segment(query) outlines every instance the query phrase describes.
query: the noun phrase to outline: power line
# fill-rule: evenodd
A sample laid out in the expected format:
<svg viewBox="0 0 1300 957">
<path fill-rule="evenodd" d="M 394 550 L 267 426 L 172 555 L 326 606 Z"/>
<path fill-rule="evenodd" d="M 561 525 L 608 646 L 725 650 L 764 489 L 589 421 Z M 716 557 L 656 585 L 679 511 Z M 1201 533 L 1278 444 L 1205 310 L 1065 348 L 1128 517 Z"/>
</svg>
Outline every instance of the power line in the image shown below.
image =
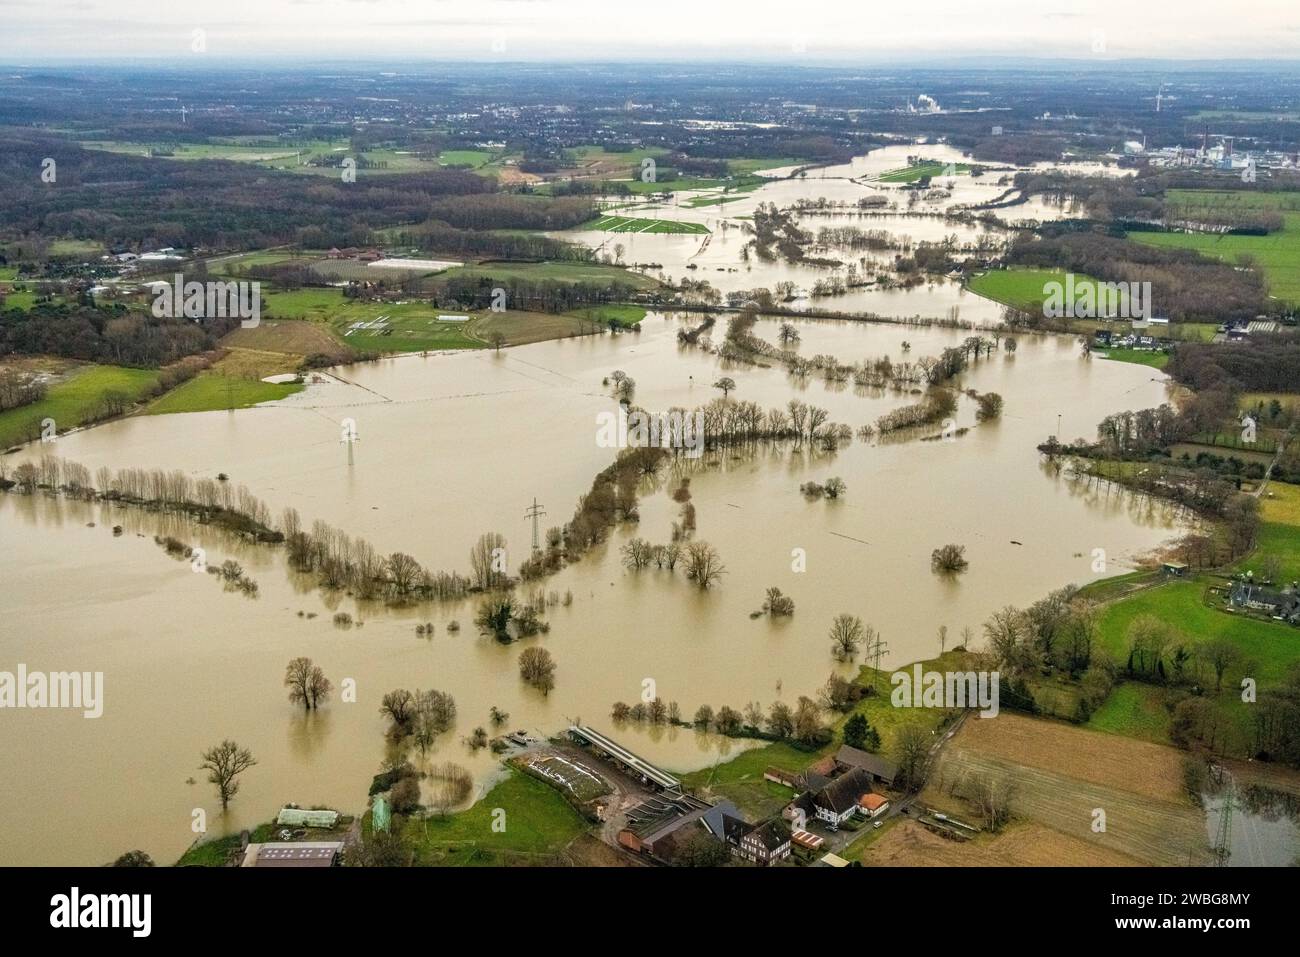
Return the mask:
<svg viewBox="0 0 1300 957">
<path fill-rule="evenodd" d="M 525 511 L 525 517 L 532 519 L 532 549 L 534 553 L 540 551 L 540 543 L 538 518 L 547 514 L 537 502 L 535 496 L 532 505 Z"/>
</svg>

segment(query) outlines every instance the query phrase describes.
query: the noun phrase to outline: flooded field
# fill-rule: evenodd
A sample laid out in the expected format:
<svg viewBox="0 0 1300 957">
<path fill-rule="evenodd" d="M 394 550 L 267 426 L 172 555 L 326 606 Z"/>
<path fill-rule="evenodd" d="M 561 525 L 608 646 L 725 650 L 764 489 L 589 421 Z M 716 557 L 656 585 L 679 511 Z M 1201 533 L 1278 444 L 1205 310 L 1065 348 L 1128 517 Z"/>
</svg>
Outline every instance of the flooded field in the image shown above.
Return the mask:
<svg viewBox="0 0 1300 957">
<path fill-rule="evenodd" d="M 911 156 L 955 165 L 970 162 L 959 150 L 943 145 L 901 145 L 886 147 L 842 165 L 811 169 L 793 178 L 775 178 L 755 191 L 724 196 L 715 192 L 678 192 L 665 202 L 639 200 L 624 207 L 632 215 L 701 224 L 711 231 L 707 234 L 636 233 L 571 230 L 553 235 L 583 244 L 667 281 L 706 280 L 723 294 L 791 281 L 804 293 L 820 280 L 843 270 L 801 263 L 745 261 L 740 252 L 752 236 L 744 229 L 759 203 L 785 208 L 822 199 L 851 207 L 803 213 L 796 217 L 800 227 L 815 234 L 819 228 L 850 225 L 863 230 L 883 230 L 908 243 L 941 241 L 953 235 L 963 245 L 983 238 L 1000 244 L 1012 237 L 1011 229 L 947 219 L 945 213 L 996 201 L 1011 189 L 1009 178 L 1017 168 L 992 168 L 978 178 L 963 174 L 935 177 L 934 190 L 914 204 L 905 184 L 880 181 L 881 174 L 906 167 Z M 948 316 L 954 309 L 961 320 L 990 325 L 1000 320 L 1001 305 L 967 292 L 957 280 L 931 276 L 924 285 L 907 290 L 871 286 L 855 287 L 841 295 L 812 298 L 801 295 L 792 308 L 875 313 L 884 316 Z M 1037 198 L 992 211 L 1007 224 L 1051 220 L 1078 214 L 1077 208 Z M 814 256 L 859 263 L 857 252 L 816 247 Z M 886 200 L 886 207 L 860 211 L 854 204 L 867 197 Z M 1116 170 L 1095 164 L 1071 170 L 1098 175 Z M 876 264 L 891 262 L 894 252 L 869 255 Z M 795 171 L 787 168 L 769 171 L 786 177 Z"/>
<path fill-rule="evenodd" d="M 972 401 L 962 398 L 955 419 L 972 430 L 953 441 L 857 441 L 833 454 L 785 446 L 708 455 L 642 489 L 639 521 L 542 585 L 574 600 L 549 609 L 550 634 L 506 647 L 475 633 L 474 601 L 394 610 L 319 591 L 285 565 L 282 549 L 247 544 L 174 517 L 44 496 L 0 495 L 1 658 L 33 669 L 105 672 L 105 714 L 94 721 L 60 711 L 14 711 L 0 783 L 0 862 L 98 864 L 134 846 L 170 862 L 192 841 L 191 811 L 206 808 L 211 829 L 225 832 L 266 820 L 284 801 L 361 810 L 371 777 L 389 754 L 378 699 L 392 688 L 437 688 L 455 695 L 459 718 L 427 757 L 467 766 L 482 794 L 499 765 L 488 750 L 472 752 L 462 740 L 497 706 L 511 714 L 507 727 L 549 735 L 576 718 L 607 728 L 613 701 L 636 702 L 647 677 L 689 717 L 701 704 L 743 706 L 814 693 L 836 666 L 826 632 L 835 613 L 852 612 L 882 632 L 891 666 L 936 653 L 939 625 L 955 636 L 1007 603 L 1028 603 L 1055 586 L 1092 580 L 1092 551 L 1105 548 L 1112 575 L 1180 531 L 1173 510 L 1105 491 L 1081 492 L 1042 464 L 1034 445 L 1052 432 L 1089 436 L 1103 415 L 1166 400 L 1164 376 L 1140 366 L 1083 359 L 1069 338 L 1022 336 L 1014 357 L 999 351 L 961 376 L 960 386 L 1003 394 L 1003 417 L 977 425 Z M 507 536 L 511 572 L 528 556 L 531 528 L 523 512 L 535 497 L 548 512 L 542 526 L 561 525 L 615 451 L 597 444 L 597 414 L 616 408 L 604 378 L 619 368 L 637 381 L 636 402 L 649 410 L 698 406 L 721 394 L 710 385 L 722 374 L 736 379 L 735 397 L 769 407 L 799 398 L 856 428 L 917 397 L 792 379 L 781 369 L 727 365 L 711 354 L 677 345 L 676 331 L 700 318 L 651 314 L 640 333 L 548 342 L 503 351 L 401 358 L 334 370 L 338 378 L 275 404 L 242 411 L 132 418 L 58 439 L 56 454 L 88 466 L 167 468 L 246 485 L 277 512 L 286 505 L 369 540 L 381 552 L 404 550 L 432 569 L 467 571 L 469 548 L 483 531 Z M 717 546 L 728 573 L 704 594 L 677 573 L 624 570 L 617 550 L 631 535 L 666 543 L 678 508 L 669 490 L 689 474 L 700 538 Z M 934 355 L 966 334 L 938 327 L 799 321 L 803 353 L 829 352 L 848 362 L 886 354 Z M 616 734 L 637 752 L 676 771 L 703 767 L 745 744 L 687 730 L 625 728 Z M 338 689 L 347 677 L 356 681 L 357 703 L 334 700 L 309 718 L 289 703 L 282 682 L 284 665 L 298 654 L 313 657 Z M 198 768 L 200 751 L 226 736 L 251 749 L 258 760 L 226 817 Z M 207 550 L 209 564 L 235 557 L 261 586 L 255 600 L 228 591 L 154 544 L 154 534 L 170 534 Z M 540 642 L 557 661 L 556 689 L 546 698 L 522 684 L 516 666 L 522 649 Z M 950 541 L 966 545 L 970 569 L 954 580 L 930 571 L 930 550 Z M 797 603 L 791 620 L 750 619 L 772 585 Z M 799 484 L 841 476 L 849 489 L 840 501 L 805 501 Z M 359 442 L 339 442 L 344 419 L 354 420 Z M 338 609 L 365 623 L 344 629 L 331 622 Z M 794 549 L 807 554 L 806 572 L 792 570 Z M 777 323 L 767 319 L 755 331 L 773 341 Z M 416 637 L 415 626 L 428 620 L 434 637 Z"/>
</svg>

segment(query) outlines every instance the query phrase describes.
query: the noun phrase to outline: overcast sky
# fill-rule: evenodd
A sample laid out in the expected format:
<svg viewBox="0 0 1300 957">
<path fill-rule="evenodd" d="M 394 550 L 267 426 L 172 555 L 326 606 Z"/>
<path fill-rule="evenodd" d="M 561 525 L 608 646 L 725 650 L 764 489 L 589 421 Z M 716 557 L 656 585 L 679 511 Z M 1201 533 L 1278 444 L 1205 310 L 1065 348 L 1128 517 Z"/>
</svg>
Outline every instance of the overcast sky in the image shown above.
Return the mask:
<svg viewBox="0 0 1300 957">
<path fill-rule="evenodd" d="M 0 62 L 19 63 L 55 58 L 95 59 L 144 57 L 165 60 L 202 56 L 213 60 L 283 56 L 314 58 L 423 59 L 754 59 L 807 64 L 946 55 L 1021 55 L 1055 58 L 1300 58 L 1300 0 L 930 0 L 921 4 L 857 0 L 397 0 L 0 0 Z"/>
</svg>

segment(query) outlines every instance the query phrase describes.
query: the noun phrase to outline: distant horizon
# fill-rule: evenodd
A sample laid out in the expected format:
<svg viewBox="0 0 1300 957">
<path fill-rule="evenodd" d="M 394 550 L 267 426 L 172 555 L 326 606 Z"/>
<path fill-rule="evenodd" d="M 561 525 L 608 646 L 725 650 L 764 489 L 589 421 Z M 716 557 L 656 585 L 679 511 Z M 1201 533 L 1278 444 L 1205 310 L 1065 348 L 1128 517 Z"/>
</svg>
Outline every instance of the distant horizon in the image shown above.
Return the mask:
<svg viewBox="0 0 1300 957">
<path fill-rule="evenodd" d="M 253 68 L 261 70 L 295 70 L 303 67 L 369 69 L 390 72 L 472 64 L 487 67 L 531 66 L 582 67 L 624 67 L 643 66 L 708 68 L 745 66 L 808 72 L 827 71 L 896 69 L 937 70 L 952 69 L 1086 71 L 1102 72 L 1110 68 L 1149 69 L 1249 70 L 1275 67 L 1300 69 L 1300 55 L 1253 58 L 1240 57 L 1208 58 L 1134 57 L 1130 58 L 1066 57 L 1023 57 L 997 54 L 935 55 L 832 59 L 826 58 L 816 63 L 795 63 L 779 58 L 735 55 L 706 58 L 675 58 L 662 53 L 647 53 L 643 56 L 607 57 L 520 57 L 489 60 L 470 55 L 416 58 L 408 55 L 390 56 L 367 54 L 352 57 L 267 54 L 259 57 L 184 58 L 128 56 L 114 58 L 57 56 L 35 59 L 6 59 L 0 55 L 0 70 L 8 71 L 54 67 L 77 68 L 138 68 L 217 72 Z"/>
<path fill-rule="evenodd" d="M 1168 61 L 1300 60 L 1300 11 L 1291 0 L 1256 0 L 1244 8 L 1207 0 L 1156 0 L 1142 5 L 1120 0 L 1095 0 L 1055 10 L 1033 0 L 993 0 L 977 5 L 958 0 L 935 0 L 920 11 L 904 8 L 871 9 L 852 0 L 804 0 L 795 7 L 772 0 L 705 4 L 690 0 L 658 0 L 652 5 L 581 0 L 199 0 L 159 10 L 152 0 L 6 0 L 5 35 L 0 40 L 0 63 L 20 62 L 221 59 L 416 59 L 536 62 L 634 60 L 747 62 L 820 61 L 832 65 L 903 58 L 959 57 L 1123 61 L 1157 59 Z"/>
</svg>

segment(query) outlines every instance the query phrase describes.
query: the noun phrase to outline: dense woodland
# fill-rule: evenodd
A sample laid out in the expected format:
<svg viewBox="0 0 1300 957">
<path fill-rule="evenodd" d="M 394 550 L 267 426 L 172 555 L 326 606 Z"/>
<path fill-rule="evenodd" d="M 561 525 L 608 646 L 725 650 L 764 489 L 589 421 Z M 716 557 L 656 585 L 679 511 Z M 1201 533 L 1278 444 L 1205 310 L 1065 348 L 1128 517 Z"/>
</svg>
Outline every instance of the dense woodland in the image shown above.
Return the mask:
<svg viewBox="0 0 1300 957">
<path fill-rule="evenodd" d="M 217 250 L 258 248 L 296 242 L 307 246 L 364 245 L 371 239 L 371 230 L 397 223 L 416 223 L 426 220 L 431 203 L 442 196 L 484 194 L 495 188 L 494 181 L 458 169 L 377 176 L 358 175 L 352 184 L 338 178 L 271 171 L 248 164 L 220 161 L 180 162 L 82 149 L 63 140 L 11 132 L 0 135 L 0 177 L 8 185 L 0 194 L 0 220 L 11 232 L 96 240 L 112 247 L 130 248 L 168 246 Z M 40 175 L 44 157 L 56 160 L 57 182 L 45 184 Z"/>
<path fill-rule="evenodd" d="M 1179 346 L 1165 370 L 1177 380 L 1198 391 L 1220 388 L 1232 388 L 1239 391 L 1272 392 L 1290 392 L 1300 388 L 1300 334 L 1292 330 L 1281 334 L 1253 336 L 1245 342 L 1220 344 L 1186 343 Z"/>
<path fill-rule="evenodd" d="M 184 319 L 158 319 L 149 314 L 131 313 L 119 305 L 100 307 L 89 305 L 44 304 L 25 310 L 0 310 L 0 358 L 13 354 L 45 355 L 130 366 L 155 367 L 172 363 L 184 357 L 213 349 L 222 335 L 239 325 L 239 319 L 212 319 L 199 323 Z"/>
</svg>

